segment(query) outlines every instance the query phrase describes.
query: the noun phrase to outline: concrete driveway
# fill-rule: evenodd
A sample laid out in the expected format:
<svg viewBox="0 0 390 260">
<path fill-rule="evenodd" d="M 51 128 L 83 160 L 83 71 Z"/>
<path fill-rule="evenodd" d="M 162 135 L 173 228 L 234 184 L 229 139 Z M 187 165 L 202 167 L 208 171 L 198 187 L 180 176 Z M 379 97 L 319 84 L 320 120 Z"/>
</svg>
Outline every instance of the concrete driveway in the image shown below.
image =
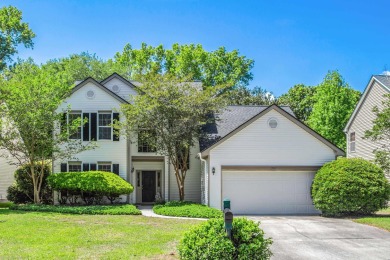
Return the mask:
<svg viewBox="0 0 390 260">
<path fill-rule="evenodd" d="M 358 224 L 346 219 L 335 219 L 316 216 L 246 216 L 250 219 L 262 222 L 260 226 L 265 232 L 267 237 L 272 237 L 274 242 L 271 249 L 274 254 L 273 259 L 367 259 L 390 259 L 390 232 L 366 225 Z"/>
</svg>

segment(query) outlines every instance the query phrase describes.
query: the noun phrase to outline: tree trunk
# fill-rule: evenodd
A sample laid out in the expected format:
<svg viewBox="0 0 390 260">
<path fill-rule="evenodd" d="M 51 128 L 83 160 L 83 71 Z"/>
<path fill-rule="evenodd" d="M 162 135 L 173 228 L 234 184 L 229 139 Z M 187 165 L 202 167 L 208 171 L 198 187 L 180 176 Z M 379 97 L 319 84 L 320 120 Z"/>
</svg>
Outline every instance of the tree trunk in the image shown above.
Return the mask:
<svg viewBox="0 0 390 260">
<path fill-rule="evenodd" d="M 184 195 L 185 197 L 184 188 L 184 181 L 183 179 L 183 184 L 182 182 L 179 186 L 179 199 L 180 201 L 184 201 Z"/>
<path fill-rule="evenodd" d="M 39 183 L 39 177 L 38 179 L 36 175 L 35 177 L 35 169 L 34 164 L 31 164 L 30 167 L 31 175 L 33 182 L 33 186 L 34 202 L 35 204 L 39 204 L 40 202 L 40 196 Z"/>
</svg>

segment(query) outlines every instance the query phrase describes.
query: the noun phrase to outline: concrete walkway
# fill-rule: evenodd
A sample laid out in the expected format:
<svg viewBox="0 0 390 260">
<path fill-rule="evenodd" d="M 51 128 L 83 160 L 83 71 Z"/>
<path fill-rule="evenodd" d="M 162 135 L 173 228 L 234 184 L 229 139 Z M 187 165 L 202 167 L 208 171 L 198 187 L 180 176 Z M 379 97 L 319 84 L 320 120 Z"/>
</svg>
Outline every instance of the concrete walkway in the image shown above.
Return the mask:
<svg viewBox="0 0 390 260">
<path fill-rule="evenodd" d="M 141 211 L 143 216 L 148 217 L 164 218 L 177 219 L 197 220 L 202 220 L 204 221 L 208 219 L 200 218 L 180 217 L 167 216 L 159 215 L 154 213 L 152 207 L 154 206 L 148 205 L 138 205 L 137 208 Z"/>
</svg>

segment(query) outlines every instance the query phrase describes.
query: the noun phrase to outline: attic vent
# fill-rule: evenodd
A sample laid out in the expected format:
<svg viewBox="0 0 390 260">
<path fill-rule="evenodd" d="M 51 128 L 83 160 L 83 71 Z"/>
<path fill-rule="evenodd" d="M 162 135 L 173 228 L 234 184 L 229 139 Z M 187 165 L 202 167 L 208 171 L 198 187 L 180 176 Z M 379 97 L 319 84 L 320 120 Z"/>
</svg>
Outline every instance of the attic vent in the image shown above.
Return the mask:
<svg viewBox="0 0 390 260">
<path fill-rule="evenodd" d="M 86 94 L 87 98 L 92 99 L 96 96 L 95 95 L 94 91 L 90 90 L 89 91 L 88 90 Z"/>
<path fill-rule="evenodd" d="M 120 88 L 118 85 L 113 85 L 112 87 L 112 91 L 115 92 L 119 92 Z"/>
<path fill-rule="evenodd" d="M 278 124 L 278 122 L 276 118 L 270 118 L 268 121 L 268 123 L 269 127 L 273 129 L 277 128 Z"/>
</svg>

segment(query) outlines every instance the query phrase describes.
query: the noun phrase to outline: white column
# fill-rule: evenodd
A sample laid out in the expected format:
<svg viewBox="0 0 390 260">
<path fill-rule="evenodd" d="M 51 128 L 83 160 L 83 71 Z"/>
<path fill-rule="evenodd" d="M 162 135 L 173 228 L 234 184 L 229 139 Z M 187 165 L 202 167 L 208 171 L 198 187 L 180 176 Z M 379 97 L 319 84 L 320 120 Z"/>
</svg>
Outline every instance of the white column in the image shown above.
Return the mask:
<svg viewBox="0 0 390 260">
<path fill-rule="evenodd" d="M 164 200 L 167 201 L 169 200 L 169 168 L 170 168 L 168 156 L 165 156 L 164 159 Z"/>
</svg>

